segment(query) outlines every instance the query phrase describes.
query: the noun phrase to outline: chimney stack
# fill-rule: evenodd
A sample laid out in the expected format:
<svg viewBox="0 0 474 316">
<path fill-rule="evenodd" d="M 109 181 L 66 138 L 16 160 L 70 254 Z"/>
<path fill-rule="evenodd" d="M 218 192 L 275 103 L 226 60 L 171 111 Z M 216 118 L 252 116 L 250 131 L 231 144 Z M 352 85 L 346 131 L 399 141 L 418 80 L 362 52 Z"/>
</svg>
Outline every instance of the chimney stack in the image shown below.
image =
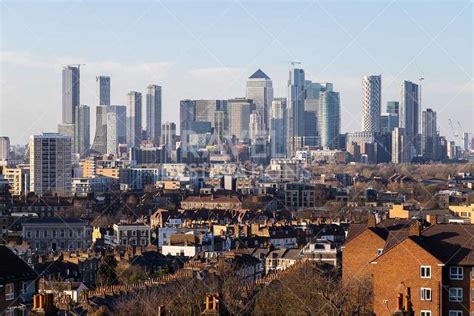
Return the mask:
<svg viewBox="0 0 474 316">
<path fill-rule="evenodd" d="M 375 215 L 371 213 L 368 218 L 368 222 L 367 226 L 370 228 L 376 227 L 376 220 Z"/>
<path fill-rule="evenodd" d="M 417 236 L 419 237 L 421 235 L 422 229 L 420 222 L 417 220 L 415 220 L 413 224 L 409 227 L 409 236 Z"/>
</svg>

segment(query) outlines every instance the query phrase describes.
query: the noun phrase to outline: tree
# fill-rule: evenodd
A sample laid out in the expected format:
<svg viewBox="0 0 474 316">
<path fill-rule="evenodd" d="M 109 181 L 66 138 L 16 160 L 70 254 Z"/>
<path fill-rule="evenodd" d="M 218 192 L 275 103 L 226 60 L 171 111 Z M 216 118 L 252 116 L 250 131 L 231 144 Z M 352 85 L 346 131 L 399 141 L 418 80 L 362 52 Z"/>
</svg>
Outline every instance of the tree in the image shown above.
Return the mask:
<svg viewBox="0 0 474 316">
<path fill-rule="evenodd" d="M 113 254 L 106 254 L 102 259 L 97 272 L 97 284 L 101 286 L 106 286 L 116 284 L 118 283 L 116 269 L 117 265 L 117 261 Z"/>
</svg>

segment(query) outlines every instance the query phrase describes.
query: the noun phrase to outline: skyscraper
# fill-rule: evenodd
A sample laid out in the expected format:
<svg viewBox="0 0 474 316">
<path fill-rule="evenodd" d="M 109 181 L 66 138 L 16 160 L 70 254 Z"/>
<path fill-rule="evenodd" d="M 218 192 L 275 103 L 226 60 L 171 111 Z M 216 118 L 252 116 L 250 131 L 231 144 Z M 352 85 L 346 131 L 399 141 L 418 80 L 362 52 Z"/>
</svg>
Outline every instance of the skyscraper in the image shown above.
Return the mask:
<svg viewBox="0 0 474 316">
<path fill-rule="evenodd" d="M 395 127 L 398 127 L 399 122 L 398 115 L 394 113 L 385 113 L 381 115 L 380 120 L 380 131 L 382 134 L 391 133 Z"/>
<path fill-rule="evenodd" d="M 404 81 L 401 85 L 401 101 L 399 111 L 399 127 L 404 129 L 405 137 L 405 145 L 407 146 L 410 159 L 417 155 L 419 147 L 419 119 L 418 89 L 418 85 L 408 81 Z"/>
<path fill-rule="evenodd" d="M 89 149 L 90 145 L 90 110 L 89 106 L 85 105 L 81 105 L 76 108 L 76 118 L 75 131 L 74 152 L 76 153 L 83 154 Z"/>
<path fill-rule="evenodd" d="M 65 66 L 62 71 L 62 124 L 75 124 L 75 107 L 80 105 L 80 73 L 79 66 Z"/>
<path fill-rule="evenodd" d="M 117 143 L 120 144 L 126 144 L 127 142 L 127 107 L 123 105 L 112 105 L 108 107 L 108 112 L 112 112 L 116 114 L 116 121 L 117 139 Z"/>
<path fill-rule="evenodd" d="M 98 105 L 100 106 L 96 106 L 96 128 L 94 140 L 92 146 L 92 150 L 104 155 L 107 151 L 107 118 L 108 106 L 102 105 Z"/>
<path fill-rule="evenodd" d="M 129 147 L 139 147 L 141 143 L 142 139 L 142 94 L 135 91 L 130 91 L 127 96 L 127 122 L 128 120 L 127 129 L 127 142 Z"/>
<path fill-rule="evenodd" d="M 97 76 L 96 79 L 97 88 L 96 89 L 96 105 L 99 106 L 109 106 L 110 104 L 110 77 L 108 76 Z"/>
<path fill-rule="evenodd" d="M 161 145 L 166 147 L 167 151 L 170 152 L 174 150 L 176 150 L 176 124 L 172 122 L 165 122 L 162 126 Z"/>
<path fill-rule="evenodd" d="M 398 116 L 399 112 L 399 102 L 397 101 L 389 101 L 387 102 L 386 111 L 388 113 L 397 114 Z"/>
<path fill-rule="evenodd" d="M 227 100 L 194 100 L 195 112 L 195 122 L 210 122 L 212 127 L 214 127 L 214 120 L 215 116 L 214 111 L 227 111 Z"/>
<path fill-rule="evenodd" d="M 438 154 L 437 153 L 437 113 L 429 108 L 422 112 L 422 133 L 421 138 L 422 144 L 421 149 L 422 147 L 422 154 L 424 158 L 432 160 L 437 159 Z"/>
<path fill-rule="evenodd" d="M 392 163 L 408 163 L 412 160 L 409 155 L 409 147 L 406 146 L 406 138 L 405 129 L 397 127 L 392 131 Z"/>
<path fill-rule="evenodd" d="M 341 121 L 340 112 L 340 97 L 338 92 L 330 91 L 323 91 L 320 95 L 319 111 L 318 116 L 318 120 L 319 134 L 321 146 L 325 149 L 335 149 L 339 148 L 339 138 Z"/>
<path fill-rule="evenodd" d="M 0 137 L 0 161 L 9 159 L 10 149 L 10 141 L 9 137 Z"/>
<path fill-rule="evenodd" d="M 39 196 L 47 194 L 62 196 L 71 196 L 72 173 L 71 156 L 72 156 L 71 141 L 70 137 L 52 133 L 45 133 L 42 135 L 35 135 L 30 137 L 29 147 L 30 157 L 30 189 Z"/>
<path fill-rule="evenodd" d="M 249 122 L 249 138 L 252 144 L 256 143 L 258 138 L 259 139 L 265 134 L 263 130 L 264 123 L 264 119 L 262 114 L 258 110 L 254 110 L 250 115 Z"/>
<path fill-rule="evenodd" d="M 286 128 L 287 121 L 287 117 L 286 98 L 275 98 L 272 103 L 270 110 L 270 150 L 272 158 L 281 158 L 286 156 L 286 136 L 287 126 Z"/>
<path fill-rule="evenodd" d="M 363 77 L 363 86 L 362 109 L 362 123 L 361 130 L 364 132 L 380 132 L 381 99 L 381 75 L 370 75 Z"/>
<path fill-rule="evenodd" d="M 294 68 L 290 70 L 288 84 L 288 109 L 287 140 L 288 144 L 287 155 L 292 156 L 295 154 L 296 150 L 302 147 L 302 142 L 304 134 L 304 111 L 305 89 L 305 74 L 303 69 Z"/>
<path fill-rule="evenodd" d="M 304 112 L 304 146 L 314 147 L 319 145 L 318 124 L 319 96 L 322 91 L 332 91 L 333 87 L 332 83 L 318 83 L 307 80 L 305 82 L 305 89 Z"/>
<path fill-rule="evenodd" d="M 147 134 L 153 144 L 158 145 L 160 141 L 161 134 L 162 114 L 162 93 L 161 86 L 155 85 L 150 85 L 147 87 L 146 102 Z"/>
<path fill-rule="evenodd" d="M 223 138 L 227 135 L 228 123 L 227 117 L 227 113 L 224 111 L 219 110 L 214 112 L 215 116 L 214 123 L 214 132 L 215 142 L 219 144 L 223 141 Z"/>
<path fill-rule="evenodd" d="M 233 99 L 229 99 L 227 103 L 228 118 L 229 124 L 229 132 L 230 136 L 235 136 L 238 140 L 243 141 L 247 141 L 249 138 L 249 131 L 250 115 L 253 109 L 254 109 L 254 105 L 251 99 L 241 98 L 235 98 Z"/>
<path fill-rule="evenodd" d="M 195 103 L 193 100 L 180 100 L 180 128 L 181 142 L 186 146 L 189 142 L 189 134 L 192 133 L 191 130 L 192 123 L 195 121 L 196 114 Z"/>
<path fill-rule="evenodd" d="M 110 111 L 108 111 L 106 115 L 106 153 L 115 155 L 117 154 L 118 144 L 118 128 L 117 120 L 118 116 L 116 112 Z"/>
<path fill-rule="evenodd" d="M 248 78 L 246 85 L 246 99 L 252 99 L 255 105 L 255 109 L 260 113 L 263 119 L 263 127 L 264 129 L 268 128 L 269 110 L 270 105 L 273 100 L 273 93 L 272 80 L 260 69 L 259 69 Z"/>
</svg>

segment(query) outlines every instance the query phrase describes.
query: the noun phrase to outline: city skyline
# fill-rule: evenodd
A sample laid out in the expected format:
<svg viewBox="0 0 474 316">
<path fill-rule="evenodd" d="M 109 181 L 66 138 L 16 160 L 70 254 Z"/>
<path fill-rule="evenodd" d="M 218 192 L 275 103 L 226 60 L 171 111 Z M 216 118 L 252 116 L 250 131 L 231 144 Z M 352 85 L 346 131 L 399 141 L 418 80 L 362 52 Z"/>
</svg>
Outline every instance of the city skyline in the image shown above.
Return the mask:
<svg viewBox="0 0 474 316">
<path fill-rule="evenodd" d="M 163 121 L 179 122 L 179 101 L 186 99 L 228 99 L 245 96 L 245 81 L 260 67 L 273 81 L 274 97 L 286 97 L 287 74 L 290 60 L 302 61 L 300 68 L 305 70 L 306 78 L 315 82 L 333 82 L 340 93 L 342 132 L 359 131 L 362 105 L 362 76 L 382 73 L 382 113 L 387 101 L 399 100 L 399 83 L 405 80 L 417 83 L 420 76 L 426 77 L 422 87 L 422 109 L 431 108 L 441 114 L 438 123 L 441 133 L 461 144 L 461 140 L 455 138 L 447 120 L 460 121 L 466 132 L 471 132 L 472 102 L 466 71 L 470 69 L 468 57 L 473 48 L 466 45 L 470 20 L 462 2 L 448 6 L 442 3 L 433 8 L 420 4 L 373 4 L 364 18 L 351 18 L 343 24 L 354 26 L 354 36 L 361 32 L 359 39 L 344 49 L 353 40 L 337 26 L 353 7 L 349 4 L 315 5 L 313 13 L 325 19 L 311 26 L 313 31 L 327 27 L 333 28 L 329 35 L 320 34 L 321 39 L 333 37 L 316 55 L 314 46 L 304 49 L 309 41 L 303 41 L 304 46 L 288 36 L 294 26 L 288 26 L 288 15 L 303 11 L 305 3 L 294 9 L 287 3 L 278 3 L 270 17 L 261 16 L 264 4 L 246 3 L 241 5 L 226 3 L 214 7 L 204 3 L 199 10 L 206 10 L 205 16 L 216 14 L 219 18 L 216 22 L 194 29 L 195 19 L 188 19 L 185 26 L 174 28 L 167 34 L 159 34 L 160 39 L 171 46 L 152 57 L 150 53 L 113 52 L 97 42 L 97 36 L 107 34 L 117 41 L 110 29 L 121 15 L 107 22 L 108 28 L 98 28 L 90 40 L 76 39 L 74 43 L 64 37 L 65 30 L 52 30 L 51 23 L 40 23 L 39 33 L 52 34 L 53 38 L 46 37 L 45 43 L 37 43 L 34 52 L 27 46 L 26 26 L 15 29 L 14 16 L 30 17 L 32 13 L 28 5 L 8 3 L 2 24 L 10 33 L 5 35 L 1 59 L 4 91 L 2 95 L 0 134 L 10 136 L 12 144 L 26 144 L 29 135 L 54 131 L 61 120 L 61 68 L 69 64 L 84 63 L 81 67 L 81 103 L 91 107 L 91 126 L 95 126 L 95 77 L 100 75 L 111 76 L 111 104 L 126 104 L 126 94 L 132 90 L 145 94 L 147 85 L 155 84 L 163 87 Z M 216 46 L 231 40 L 221 36 L 231 28 L 223 22 L 234 16 L 245 16 L 247 24 L 229 35 L 239 43 L 252 42 L 266 54 L 236 54 Z M 169 17 L 164 22 L 158 22 L 147 14 L 131 27 L 134 33 L 151 23 L 179 23 L 171 17 L 178 12 L 180 21 L 189 14 L 178 10 L 180 6 L 167 3 L 161 9 L 154 7 L 149 11 Z M 412 44 L 412 51 L 389 50 L 366 41 L 372 37 L 375 42 L 381 37 L 379 27 L 388 34 L 395 31 L 397 36 L 391 38 L 393 45 Z M 190 52 L 184 49 L 180 51 L 184 56 L 173 58 L 172 53 L 176 43 L 187 39 L 196 50 L 194 59 L 189 57 Z M 48 4 L 50 12 L 42 18 L 69 8 L 65 4 Z M 423 10 L 429 10 L 425 17 L 416 21 L 430 36 L 426 36 L 409 16 L 418 18 Z M 73 20 L 78 17 L 84 18 L 84 7 L 76 6 L 74 15 L 67 15 Z M 398 29 L 394 30 L 390 20 L 401 17 L 409 26 L 397 24 Z M 188 34 L 191 29 L 207 41 L 204 45 Z M 73 36 L 79 31 L 65 20 L 57 22 L 66 25 Z M 259 34 L 244 38 L 242 33 L 253 27 Z M 280 12 L 285 18 L 281 26 L 275 23 Z M 90 46 L 94 45 L 102 57 L 93 56 Z M 308 24 L 310 15 L 303 13 L 301 23 Z M 273 44 L 271 35 L 265 33 L 262 28 L 278 35 Z M 127 6 L 126 2 L 113 9 L 123 12 Z M 122 34 L 123 29 L 119 29 L 120 37 L 129 41 L 130 34 Z M 26 95 L 19 93 L 20 86 L 32 92 Z M 451 18 L 441 23 L 441 11 Z M 187 34 L 186 38 L 175 38 L 176 32 Z M 280 49 L 280 45 L 291 48 L 290 54 Z M 347 69 L 347 62 L 361 61 Z M 302 29 L 302 38 L 312 32 Z M 66 45 L 53 52 L 49 50 L 59 45 Z M 415 32 L 412 38 L 405 38 L 409 31 Z M 104 6 L 97 5 L 96 11 L 104 10 Z M 27 70 L 30 76 L 23 76 Z M 43 84 L 37 85 L 39 78 Z M 444 63 L 437 62 L 441 57 Z M 157 52 L 153 46 L 151 52 Z"/>
</svg>

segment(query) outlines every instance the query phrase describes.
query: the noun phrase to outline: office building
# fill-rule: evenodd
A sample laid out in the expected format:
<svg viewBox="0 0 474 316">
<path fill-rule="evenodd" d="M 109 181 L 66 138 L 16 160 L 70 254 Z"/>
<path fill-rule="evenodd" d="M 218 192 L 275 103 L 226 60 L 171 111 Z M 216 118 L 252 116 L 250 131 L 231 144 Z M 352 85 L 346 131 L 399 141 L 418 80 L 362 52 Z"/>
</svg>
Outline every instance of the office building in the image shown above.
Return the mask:
<svg viewBox="0 0 474 316">
<path fill-rule="evenodd" d="M 410 163 L 411 159 L 409 151 L 409 147 L 407 147 L 405 130 L 397 126 L 392 132 L 392 163 Z"/>
<path fill-rule="evenodd" d="M 96 128 L 94 140 L 92 146 L 92 150 L 98 153 L 103 154 L 107 153 L 107 118 L 108 106 L 96 106 Z"/>
<path fill-rule="evenodd" d="M 362 108 L 362 121 L 361 130 L 364 132 L 379 132 L 380 130 L 381 99 L 381 75 L 371 75 L 369 76 L 363 76 L 363 85 Z"/>
<path fill-rule="evenodd" d="M 108 112 L 110 113 L 111 112 L 116 114 L 116 119 L 117 139 L 117 143 L 120 144 L 126 144 L 127 142 L 127 107 L 123 105 L 112 105 L 108 107 Z"/>
<path fill-rule="evenodd" d="M 188 100 L 180 100 L 180 130 L 181 142 L 186 146 L 189 142 L 189 134 L 192 134 L 191 126 L 194 121 L 196 117 L 195 106 L 195 101 L 186 99 Z"/>
<path fill-rule="evenodd" d="M 305 74 L 303 69 L 294 68 L 289 71 L 287 109 L 288 113 L 287 134 L 287 140 L 288 144 L 287 153 L 289 157 L 294 155 L 297 150 L 303 146 L 302 142 L 304 134 L 304 111 L 305 89 Z"/>
<path fill-rule="evenodd" d="M 89 150 L 90 146 L 90 107 L 86 105 L 81 105 L 76 108 L 76 124 L 74 124 L 75 132 L 74 134 L 75 136 L 73 143 L 74 143 L 74 152 L 83 155 Z"/>
<path fill-rule="evenodd" d="M 153 144 L 158 145 L 160 141 L 161 134 L 162 114 L 162 90 L 161 86 L 155 85 L 150 85 L 147 87 L 146 100 L 146 112 L 147 134 L 149 138 Z"/>
<path fill-rule="evenodd" d="M 437 159 L 437 113 L 429 108 L 422 112 L 422 134 L 421 138 L 422 142 L 422 154 L 424 158 L 431 160 Z"/>
<path fill-rule="evenodd" d="M 228 131 L 228 126 L 227 113 L 224 111 L 215 111 L 214 126 L 214 133 L 213 133 L 215 140 L 216 143 L 221 144 L 225 136 L 227 136 Z"/>
<path fill-rule="evenodd" d="M 214 120 L 215 116 L 214 111 L 227 111 L 227 100 L 194 100 L 195 112 L 195 121 L 202 122 L 210 122 L 212 127 L 214 127 Z"/>
<path fill-rule="evenodd" d="M 227 100 L 227 108 L 229 124 L 229 136 L 233 136 L 242 141 L 247 141 L 249 138 L 249 134 L 250 114 L 254 109 L 254 105 L 252 99 L 240 98 L 236 98 Z"/>
<path fill-rule="evenodd" d="M 70 65 L 63 68 L 62 73 L 62 124 L 75 124 L 75 107 L 80 105 L 80 74 L 79 65 L 75 66 Z"/>
<path fill-rule="evenodd" d="M 382 134 L 391 133 L 395 127 L 398 127 L 399 120 L 398 118 L 398 114 L 392 113 L 385 113 L 381 115 L 380 120 L 380 131 Z"/>
<path fill-rule="evenodd" d="M 341 121 L 340 110 L 340 97 L 338 92 L 332 91 L 324 91 L 320 93 L 320 99 L 318 115 L 318 121 L 320 144 L 323 149 L 339 149 L 339 138 Z"/>
<path fill-rule="evenodd" d="M 96 105 L 99 106 L 109 106 L 110 104 L 110 77 L 108 76 L 97 76 L 96 79 Z"/>
<path fill-rule="evenodd" d="M 272 103 L 270 110 L 270 150 L 272 158 L 282 158 L 286 156 L 286 145 L 287 117 L 286 98 L 275 98 Z"/>
<path fill-rule="evenodd" d="M 398 115 L 399 113 L 399 102 L 397 101 L 388 101 L 386 107 L 386 112 Z"/>
<path fill-rule="evenodd" d="M 135 91 L 130 91 L 127 96 L 127 122 L 128 120 L 127 129 L 127 142 L 129 147 L 140 146 L 142 139 L 142 94 Z"/>
<path fill-rule="evenodd" d="M 71 158 L 72 154 L 71 141 L 70 137 L 52 133 L 43 133 L 45 134 L 31 136 L 29 144 L 30 158 L 30 190 L 39 196 L 50 194 L 50 195 L 67 196 L 71 195 L 71 179 L 72 175 Z"/>
<path fill-rule="evenodd" d="M 419 128 L 420 118 L 418 98 L 419 98 L 418 91 L 418 85 L 408 81 L 404 81 L 401 85 L 401 101 L 399 109 L 399 127 L 404 129 L 406 145 L 408 149 L 410 159 L 417 155 L 419 147 L 418 141 L 419 137 Z"/>
<path fill-rule="evenodd" d="M 260 69 L 259 69 L 248 78 L 246 85 L 246 98 L 252 100 L 255 105 L 255 110 L 258 111 L 263 119 L 263 126 L 266 130 L 269 124 L 268 122 L 269 118 L 269 109 L 271 104 L 273 100 L 273 93 L 272 80 Z"/>
<path fill-rule="evenodd" d="M 0 137 L 0 161 L 9 159 L 10 151 L 10 141 L 9 137 Z"/>
<path fill-rule="evenodd" d="M 262 114 L 257 110 L 255 110 L 250 114 L 249 123 L 249 138 L 252 144 L 256 143 L 257 140 L 265 135 L 264 126 L 264 118 Z"/>
<path fill-rule="evenodd" d="M 176 150 L 176 124 L 172 122 L 165 122 L 162 126 L 161 144 L 166 148 L 168 152 L 170 152 Z"/>
</svg>

